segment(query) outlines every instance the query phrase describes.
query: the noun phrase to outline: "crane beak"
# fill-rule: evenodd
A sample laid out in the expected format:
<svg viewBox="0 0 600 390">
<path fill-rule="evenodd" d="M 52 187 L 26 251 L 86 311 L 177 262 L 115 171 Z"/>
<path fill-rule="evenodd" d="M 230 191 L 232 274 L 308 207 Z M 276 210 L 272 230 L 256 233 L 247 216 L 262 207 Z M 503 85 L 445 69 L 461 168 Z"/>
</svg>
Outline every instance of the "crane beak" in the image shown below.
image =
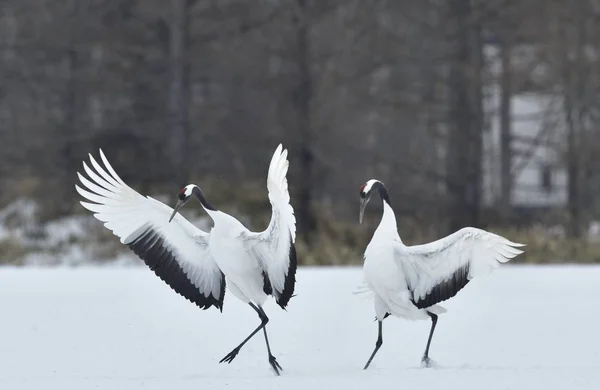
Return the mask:
<svg viewBox="0 0 600 390">
<path fill-rule="evenodd" d="M 360 201 L 359 221 L 360 225 L 362 223 L 366 206 L 369 200 L 368 198 L 361 198 Z"/>
<path fill-rule="evenodd" d="M 186 203 L 178 199 L 178 201 L 169 220 L 169 224 L 170 223 L 179 210 L 179 209 Z"/>
</svg>

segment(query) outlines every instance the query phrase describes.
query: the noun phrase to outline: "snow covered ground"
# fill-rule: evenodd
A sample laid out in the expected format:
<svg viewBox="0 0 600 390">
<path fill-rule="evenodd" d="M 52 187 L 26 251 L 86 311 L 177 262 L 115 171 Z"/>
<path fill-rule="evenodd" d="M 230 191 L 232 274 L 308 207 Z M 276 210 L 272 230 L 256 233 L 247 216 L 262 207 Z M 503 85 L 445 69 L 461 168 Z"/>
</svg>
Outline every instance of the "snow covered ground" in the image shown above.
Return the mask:
<svg viewBox="0 0 600 390">
<path fill-rule="evenodd" d="M 247 344 L 232 364 L 218 364 L 219 360 L 258 324 L 256 313 L 231 296 L 227 295 L 223 314 L 215 310 L 201 311 L 174 293 L 146 268 L 84 268 L 72 269 L 0 268 L 0 389 L 12 390 L 23 389 L 195 389 L 345 389 L 505 389 L 550 390 L 600 389 L 600 304 L 600 267 L 556 266 L 506 266 L 487 276 L 474 280 L 451 301 L 445 303 L 448 313 L 440 317 L 430 354 L 440 367 L 435 369 L 421 369 L 420 361 L 429 329 L 429 322 L 410 322 L 389 318 L 384 323 L 384 345 L 368 371 L 361 370 L 377 339 L 371 300 L 352 293 L 362 281 L 359 268 L 300 269 L 298 275 L 297 292 L 286 313 L 270 302 L 264 307 L 272 319 L 268 326 L 273 351 L 284 370 L 281 377 L 275 377 L 268 364 L 263 337 L 259 335 Z"/>
</svg>

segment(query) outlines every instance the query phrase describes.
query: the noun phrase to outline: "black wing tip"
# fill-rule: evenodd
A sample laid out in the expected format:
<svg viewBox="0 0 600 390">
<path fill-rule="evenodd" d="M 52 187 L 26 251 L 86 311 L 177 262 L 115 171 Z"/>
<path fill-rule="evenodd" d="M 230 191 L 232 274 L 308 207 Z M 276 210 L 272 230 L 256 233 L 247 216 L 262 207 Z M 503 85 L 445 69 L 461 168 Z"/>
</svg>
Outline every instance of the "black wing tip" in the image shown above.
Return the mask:
<svg viewBox="0 0 600 390">
<path fill-rule="evenodd" d="M 219 299 L 217 299 L 211 295 L 205 297 L 194 284 L 189 279 L 181 267 L 177 262 L 172 252 L 164 245 L 165 239 L 149 225 L 145 226 L 135 231 L 140 233 L 137 237 L 130 235 L 131 240 L 127 245 L 155 274 L 176 292 L 203 310 L 207 309 L 214 306 L 222 310 L 225 288 L 224 274 L 222 277 L 221 292 Z"/>
<path fill-rule="evenodd" d="M 286 307 L 292 297 L 295 296 L 294 291 L 296 281 L 295 277 L 297 269 L 297 262 L 296 249 L 294 243 L 290 237 L 289 261 L 289 265 L 287 274 L 285 279 L 284 288 L 280 294 L 276 301 L 279 306 L 286 311 Z"/>
<path fill-rule="evenodd" d="M 263 270 L 262 272 L 263 282 L 263 292 L 267 295 L 272 295 L 273 291 L 271 283 L 268 276 L 267 272 Z"/>
<path fill-rule="evenodd" d="M 135 244 L 135 242 L 142 238 L 146 235 L 151 228 L 152 228 L 150 224 L 144 224 L 124 238 L 123 243 L 131 248 L 131 245 Z"/>
<path fill-rule="evenodd" d="M 468 278 L 470 268 L 468 262 L 466 265 L 456 270 L 448 279 L 443 281 L 434 287 L 423 299 L 416 301 L 415 302 L 414 297 L 412 301 L 415 306 L 420 309 L 425 309 L 443 301 L 447 300 L 453 297 L 468 284 L 470 280 Z"/>
<path fill-rule="evenodd" d="M 221 272 L 221 289 L 219 298 L 216 303 L 215 305 L 220 311 L 221 313 L 223 310 L 224 298 L 226 290 L 226 280 L 225 276 L 223 272 Z"/>
</svg>

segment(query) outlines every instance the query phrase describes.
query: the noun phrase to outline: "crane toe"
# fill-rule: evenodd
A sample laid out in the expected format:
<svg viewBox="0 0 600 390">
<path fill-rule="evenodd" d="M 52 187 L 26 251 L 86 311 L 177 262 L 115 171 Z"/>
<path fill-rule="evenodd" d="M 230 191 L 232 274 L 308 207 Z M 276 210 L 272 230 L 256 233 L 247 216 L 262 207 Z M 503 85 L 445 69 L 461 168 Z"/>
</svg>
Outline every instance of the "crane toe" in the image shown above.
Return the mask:
<svg viewBox="0 0 600 390">
<path fill-rule="evenodd" d="M 427 356 L 423 356 L 421 363 L 422 368 L 433 368 L 437 367 L 437 363 L 431 359 Z"/>
<path fill-rule="evenodd" d="M 269 362 L 277 375 L 278 375 L 279 377 L 280 373 L 279 371 L 283 371 L 282 367 L 279 364 L 276 359 L 273 355 L 269 355 Z"/>
<path fill-rule="evenodd" d="M 227 363 L 231 363 L 235 358 L 236 357 L 240 350 L 240 348 L 239 347 L 234 349 L 222 359 L 218 362 L 220 363 L 227 362 Z"/>
</svg>

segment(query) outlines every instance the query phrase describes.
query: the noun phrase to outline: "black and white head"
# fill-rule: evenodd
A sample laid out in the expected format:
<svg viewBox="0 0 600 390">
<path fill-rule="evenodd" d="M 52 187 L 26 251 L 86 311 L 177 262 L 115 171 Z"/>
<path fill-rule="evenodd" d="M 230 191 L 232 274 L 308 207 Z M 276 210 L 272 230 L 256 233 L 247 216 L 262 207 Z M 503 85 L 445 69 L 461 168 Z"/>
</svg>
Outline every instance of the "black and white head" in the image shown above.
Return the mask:
<svg viewBox="0 0 600 390">
<path fill-rule="evenodd" d="M 192 197 L 196 191 L 200 191 L 199 187 L 194 184 L 189 184 L 181 189 L 178 194 L 178 200 L 173 212 L 169 220 L 170 223 L 176 214 Z"/>
<path fill-rule="evenodd" d="M 387 195 L 387 190 L 385 186 L 381 181 L 374 179 L 370 179 L 360 187 L 360 202 L 359 223 L 362 223 L 365 208 L 369 201 L 374 191 L 379 191 L 382 198 L 389 203 L 389 199 Z"/>
</svg>

